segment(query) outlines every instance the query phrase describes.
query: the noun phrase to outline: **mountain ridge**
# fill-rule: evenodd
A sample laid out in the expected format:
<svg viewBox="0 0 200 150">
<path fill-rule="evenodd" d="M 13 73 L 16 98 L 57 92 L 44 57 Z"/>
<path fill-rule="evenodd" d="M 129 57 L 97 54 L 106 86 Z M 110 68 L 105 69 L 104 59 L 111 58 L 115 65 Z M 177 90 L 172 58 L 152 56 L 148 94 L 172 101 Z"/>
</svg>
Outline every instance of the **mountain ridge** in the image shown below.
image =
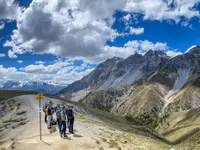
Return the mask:
<svg viewBox="0 0 200 150">
<path fill-rule="evenodd" d="M 81 90 L 89 88 L 90 89 L 101 90 L 122 85 L 131 84 L 132 84 L 142 77 L 150 74 L 165 64 L 170 58 L 166 53 L 159 51 L 157 51 L 149 50 L 144 56 L 140 54 L 136 54 L 132 55 L 125 59 L 120 58 L 118 57 L 114 57 L 105 61 L 97 66 L 98 67 L 88 75 L 84 77 L 80 80 L 74 82 L 61 91 L 56 94 L 61 95 L 65 93 L 70 93 L 77 92 Z"/>
<path fill-rule="evenodd" d="M 59 91 L 65 87 L 63 86 L 61 86 L 54 83 L 39 82 L 35 81 L 28 81 L 24 82 L 16 81 L 8 80 L 10 81 L 7 81 L 3 83 L 2 84 L 0 88 L 0 90 L 14 90 L 31 91 L 40 92 L 48 94 L 54 94 L 58 92 Z"/>
<path fill-rule="evenodd" d="M 164 52 L 160 52 L 149 50 L 144 56 L 139 54 L 132 55 L 126 59 L 112 62 L 112 59 L 109 59 L 109 65 L 105 62 L 101 64 L 90 74 L 79 81 L 75 81 L 78 86 L 80 82 L 86 81 L 83 79 L 88 78 L 91 82 L 87 83 L 86 86 L 77 92 L 72 90 L 65 95 L 73 95 L 68 97 L 72 100 L 76 97 L 76 100 L 89 106 L 111 112 L 112 113 L 118 113 L 130 118 L 137 119 L 147 124 L 151 125 L 155 128 L 158 124 L 159 120 L 163 120 L 169 114 L 181 111 L 190 110 L 200 106 L 200 96 L 198 92 L 200 88 L 200 74 L 199 76 L 200 68 L 200 58 L 198 57 L 200 52 L 200 46 L 191 48 L 188 52 L 170 59 Z M 92 74 L 98 74 L 98 78 L 90 78 Z M 62 96 L 64 96 L 68 88 L 64 88 L 64 93 L 58 93 Z M 96 83 L 94 84 L 88 84 L 90 83 Z M 69 85 L 73 87 L 73 84 Z M 116 64 L 112 66 L 111 64 Z"/>
</svg>

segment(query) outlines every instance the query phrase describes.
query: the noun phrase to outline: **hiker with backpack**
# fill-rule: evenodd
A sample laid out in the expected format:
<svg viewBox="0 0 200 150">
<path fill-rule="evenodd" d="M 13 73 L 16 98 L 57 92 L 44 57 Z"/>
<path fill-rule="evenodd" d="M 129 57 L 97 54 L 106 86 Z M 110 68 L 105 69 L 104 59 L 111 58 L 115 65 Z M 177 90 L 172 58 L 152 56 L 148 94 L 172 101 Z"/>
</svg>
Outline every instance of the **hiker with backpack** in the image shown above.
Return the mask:
<svg viewBox="0 0 200 150">
<path fill-rule="evenodd" d="M 53 103 L 50 101 L 48 105 L 47 114 L 47 128 L 50 129 L 51 127 L 52 120 L 52 116 L 54 112 Z"/>
<path fill-rule="evenodd" d="M 48 108 L 48 104 L 46 102 L 44 107 L 43 105 L 43 111 L 45 115 L 45 116 L 44 120 L 47 125 L 47 119 L 48 113 L 47 112 Z"/>
<path fill-rule="evenodd" d="M 69 132 L 70 134 L 74 134 L 74 129 L 73 131 L 74 123 L 74 117 L 73 106 L 68 106 L 68 109 L 67 107 L 66 112 L 68 120 L 68 124 Z"/>
<path fill-rule="evenodd" d="M 55 109 L 57 121 L 58 128 L 60 133 L 61 133 L 62 122 L 61 119 L 61 111 L 60 104 L 57 104 L 57 107 Z"/>
<path fill-rule="evenodd" d="M 65 109 L 65 106 L 61 106 L 61 130 L 60 134 L 61 138 L 66 137 L 67 137 L 66 134 L 66 121 L 67 117 Z"/>
</svg>

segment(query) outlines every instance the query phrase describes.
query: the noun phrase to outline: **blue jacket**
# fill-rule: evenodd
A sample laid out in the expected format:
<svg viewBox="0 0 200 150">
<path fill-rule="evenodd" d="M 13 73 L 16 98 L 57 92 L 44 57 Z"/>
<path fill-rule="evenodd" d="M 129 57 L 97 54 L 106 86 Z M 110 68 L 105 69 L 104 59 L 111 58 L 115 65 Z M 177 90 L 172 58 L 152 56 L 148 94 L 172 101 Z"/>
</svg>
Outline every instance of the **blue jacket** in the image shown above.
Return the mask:
<svg viewBox="0 0 200 150">
<path fill-rule="evenodd" d="M 74 113 L 72 109 L 71 108 L 67 108 L 66 111 L 66 112 L 68 119 L 74 119 Z"/>
<path fill-rule="evenodd" d="M 58 107 L 56 110 L 56 115 L 57 119 L 61 119 L 61 111 Z"/>
</svg>

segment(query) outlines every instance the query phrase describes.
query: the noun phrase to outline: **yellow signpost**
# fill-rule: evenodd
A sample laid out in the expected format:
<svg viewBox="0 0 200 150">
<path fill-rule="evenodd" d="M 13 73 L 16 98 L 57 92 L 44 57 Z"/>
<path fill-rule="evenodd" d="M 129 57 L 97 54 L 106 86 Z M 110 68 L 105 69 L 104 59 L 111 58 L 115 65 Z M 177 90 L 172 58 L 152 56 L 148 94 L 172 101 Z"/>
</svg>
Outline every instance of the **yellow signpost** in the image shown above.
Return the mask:
<svg viewBox="0 0 200 150">
<path fill-rule="evenodd" d="M 44 96 L 43 93 L 38 93 L 36 97 L 36 100 L 39 100 L 39 121 L 40 125 L 39 123 L 40 129 L 40 139 L 42 142 L 42 132 L 41 119 L 41 110 L 42 112 L 41 104 L 41 100 L 44 100 Z"/>
<path fill-rule="evenodd" d="M 38 93 L 37 97 L 36 95 L 36 100 L 44 100 L 44 98 L 43 93 Z"/>
</svg>

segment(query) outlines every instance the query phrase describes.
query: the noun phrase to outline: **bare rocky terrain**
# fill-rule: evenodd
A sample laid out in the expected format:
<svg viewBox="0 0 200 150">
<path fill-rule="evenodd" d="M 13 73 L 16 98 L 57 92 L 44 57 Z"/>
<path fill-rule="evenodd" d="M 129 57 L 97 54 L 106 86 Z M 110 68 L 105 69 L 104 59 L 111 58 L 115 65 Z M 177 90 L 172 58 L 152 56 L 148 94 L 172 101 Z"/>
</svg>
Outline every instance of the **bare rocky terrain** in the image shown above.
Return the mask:
<svg viewBox="0 0 200 150">
<path fill-rule="evenodd" d="M 59 150 L 70 149 L 95 149 L 99 150 L 106 149 L 136 149 L 162 149 L 167 150 L 173 147 L 166 143 L 165 139 L 155 133 L 149 129 L 143 127 L 138 123 L 132 123 L 120 116 L 117 117 L 103 111 L 89 108 L 82 106 L 78 103 L 73 103 L 75 110 L 76 114 L 75 129 L 75 134 L 72 138 L 70 135 L 67 139 L 61 139 L 57 130 L 55 126 L 55 130 L 50 133 L 48 129 L 46 128 L 46 124 L 42 122 L 43 138 L 42 143 L 39 139 L 39 128 L 38 101 L 35 100 L 35 95 L 24 95 L 2 100 L 1 101 L 1 110 L 2 114 L 0 120 L 1 127 L 0 138 L 0 150 L 9 150 L 13 149 L 20 150 L 26 150 L 31 149 L 35 150 L 46 149 L 55 149 Z M 47 102 L 51 100 L 55 103 L 59 102 L 64 103 L 63 101 L 46 97 L 44 102 Z"/>
<path fill-rule="evenodd" d="M 171 144 L 178 145 L 179 150 L 184 145 L 184 149 L 199 149 L 199 129 L 200 125 L 199 120 L 200 96 L 200 49 L 200 45 L 192 48 L 185 53 L 176 57 L 170 58 L 163 52 L 151 51 L 147 52 L 144 56 L 137 54 L 131 56 L 126 59 L 114 58 L 101 63 L 96 69 L 84 78 L 69 85 L 65 89 L 58 93 L 61 97 L 65 97 L 73 101 L 77 101 L 92 108 L 100 109 L 113 114 L 122 116 L 130 121 L 139 122 L 143 125 L 153 129 L 165 138 Z"/>
<path fill-rule="evenodd" d="M 39 128 L 38 101 L 35 100 L 35 95 L 24 95 L 2 100 L 1 101 L 1 110 L 2 114 L 0 120 L 1 127 L 0 138 L 0 150 L 9 150 L 13 149 L 18 150 L 25 150 L 32 149 L 30 150 L 52 149 L 59 150 L 72 149 L 85 150 L 89 149 L 104 150 L 152 150 L 188 150 L 192 149 L 197 150 L 199 146 L 198 141 L 200 130 L 198 115 L 200 111 L 197 108 L 196 111 L 186 112 L 182 113 L 182 117 L 180 114 L 174 114 L 167 117 L 164 124 L 160 124 L 155 130 L 149 127 L 144 125 L 140 122 L 135 121 L 117 114 L 112 114 L 108 112 L 91 108 L 76 102 L 71 102 L 71 105 L 74 105 L 76 119 L 75 124 L 75 136 L 70 136 L 66 139 L 61 139 L 55 125 L 51 132 L 47 129 L 46 124 L 42 122 L 43 141 L 39 141 Z M 67 103 L 63 100 L 46 97 L 44 102 L 52 101 L 55 103 Z M 180 118 L 175 121 L 172 122 L 173 118 Z M 191 118 L 192 114 L 196 114 L 196 117 Z M 169 127 L 164 125 L 169 124 Z"/>
</svg>

